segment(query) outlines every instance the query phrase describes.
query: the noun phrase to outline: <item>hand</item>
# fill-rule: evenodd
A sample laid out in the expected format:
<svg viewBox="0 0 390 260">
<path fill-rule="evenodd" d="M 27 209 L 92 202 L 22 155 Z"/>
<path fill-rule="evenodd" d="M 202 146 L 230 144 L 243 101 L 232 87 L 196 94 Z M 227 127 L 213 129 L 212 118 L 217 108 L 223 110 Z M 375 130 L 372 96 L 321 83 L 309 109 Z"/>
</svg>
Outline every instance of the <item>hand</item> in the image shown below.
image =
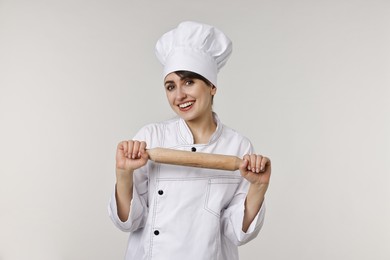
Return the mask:
<svg viewBox="0 0 390 260">
<path fill-rule="evenodd" d="M 146 143 L 144 142 L 130 140 L 128 141 L 123 141 L 119 143 L 117 147 L 116 158 L 116 168 L 120 170 L 129 171 L 133 171 L 143 166 L 147 163 L 149 157 L 146 151 Z"/>
<path fill-rule="evenodd" d="M 242 176 L 252 184 L 260 186 L 264 186 L 267 188 L 270 180 L 271 170 L 271 162 L 268 158 L 261 155 L 251 154 L 252 155 L 246 154 L 243 158 L 243 162 L 240 167 L 240 171 Z"/>
</svg>

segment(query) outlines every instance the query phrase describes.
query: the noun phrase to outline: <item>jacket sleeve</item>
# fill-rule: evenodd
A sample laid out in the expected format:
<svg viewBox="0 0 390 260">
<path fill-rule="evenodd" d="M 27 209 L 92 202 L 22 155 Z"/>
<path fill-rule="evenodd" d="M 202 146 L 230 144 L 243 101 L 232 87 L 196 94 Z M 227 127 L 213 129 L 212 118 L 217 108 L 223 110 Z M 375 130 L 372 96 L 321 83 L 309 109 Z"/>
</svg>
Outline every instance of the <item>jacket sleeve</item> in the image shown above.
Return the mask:
<svg viewBox="0 0 390 260">
<path fill-rule="evenodd" d="M 130 211 L 128 219 L 124 222 L 120 220 L 117 211 L 117 205 L 115 193 L 115 186 L 109 202 L 108 209 L 109 215 L 115 226 L 121 230 L 127 232 L 132 232 L 140 228 L 144 227 L 146 220 L 148 211 L 147 196 L 148 184 L 147 175 L 144 169 L 139 169 L 134 172 L 133 197 L 131 201 Z"/>
<path fill-rule="evenodd" d="M 133 178 L 133 196 L 131 201 L 129 217 L 128 217 L 127 221 L 124 222 L 120 220 L 117 212 L 116 190 L 116 186 L 114 186 L 114 190 L 109 201 L 108 210 L 109 215 L 115 226 L 121 230 L 127 232 L 132 232 L 140 228 L 144 227 L 147 218 L 148 210 L 148 175 L 150 162 L 149 161 L 146 165 L 134 171 Z M 146 141 L 148 146 L 148 142 L 146 137 L 148 132 L 146 128 L 144 127 L 136 134 L 133 140 Z"/>
<path fill-rule="evenodd" d="M 222 224 L 223 234 L 228 237 L 231 242 L 238 246 L 242 245 L 248 242 L 256 237 L 259 233 L 262 227 L 264 221 L 265 215 L 265 199 L 258 213 L 248 228 L 247 232 L 243 232 L 242 228 L 244 216 L 245 204 L 246 197 L 248 192 L 250 183 L 246 179 L 242 178 L 233 198 L 229 205 L 225 210 L 222 215 Z M 242 156 L 246 154 L 250 154 L 254 153 L 253 147 L 249 141 L 246 142 L 246 144 L 241 146 L 242 148 L 238 156 Z"/>
<path fill-rule="evenodd" d="M 264 221 L 265 213 L 265 200 L 263 203 L 258 213 L 248 228 L 247 232 L 243 232 L 242 229 L 244 215 L 246 194 L 249 187 L 249 183 L 244 179 L 243 179 L 237 191 L 235 196 L 231 202 L 229 206 L 224 212 L 222 216 L 222 224 L 223 234 L 234 244 L 238 246 L 245 244 L 255 238 L 259 233 L 262 227 Z"/>
</svg>

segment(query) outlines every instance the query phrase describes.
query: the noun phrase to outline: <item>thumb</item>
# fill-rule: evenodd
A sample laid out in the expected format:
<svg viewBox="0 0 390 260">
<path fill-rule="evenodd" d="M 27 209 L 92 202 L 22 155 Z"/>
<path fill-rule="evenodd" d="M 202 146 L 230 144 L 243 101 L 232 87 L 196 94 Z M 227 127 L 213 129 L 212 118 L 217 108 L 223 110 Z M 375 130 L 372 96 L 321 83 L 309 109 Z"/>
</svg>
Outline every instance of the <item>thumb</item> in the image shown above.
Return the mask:
<svg viewBox="0 0 390 260">
<path fill-rule="evenodd" d="M 140 152 L 141 158 L 145 160 L 148 160 L 149 159 L 149 155 L 146 150 L 145 148 L 144 150 Z"/>
<path fill-rule="evenodd" d="M 250 162 L 246 159 L 243 159 L 243 160 L 240 166 L 239 165 L 239 169 L 241 172 L 245 172 L 247 171 L 247 167 L 249 163 Z"/>
</svg>

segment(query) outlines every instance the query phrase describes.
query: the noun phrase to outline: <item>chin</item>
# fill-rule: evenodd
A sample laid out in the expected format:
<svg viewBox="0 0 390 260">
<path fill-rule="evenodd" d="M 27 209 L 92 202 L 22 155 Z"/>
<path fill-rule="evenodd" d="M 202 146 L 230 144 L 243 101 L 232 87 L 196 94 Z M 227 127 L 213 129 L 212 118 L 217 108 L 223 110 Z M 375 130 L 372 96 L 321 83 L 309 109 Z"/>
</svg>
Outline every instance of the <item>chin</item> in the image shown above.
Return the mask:
<svg viewBox="0 0 390 260">
<path fill-rule="evenodd" d="M 179 118 L 180 116 L 183 120 L 187 121 L 191 121 L 196 119 L 197 117 L 193 115 L 188 114 L 180 112 L 179 114 L 178 112 Z"/>
</svg>

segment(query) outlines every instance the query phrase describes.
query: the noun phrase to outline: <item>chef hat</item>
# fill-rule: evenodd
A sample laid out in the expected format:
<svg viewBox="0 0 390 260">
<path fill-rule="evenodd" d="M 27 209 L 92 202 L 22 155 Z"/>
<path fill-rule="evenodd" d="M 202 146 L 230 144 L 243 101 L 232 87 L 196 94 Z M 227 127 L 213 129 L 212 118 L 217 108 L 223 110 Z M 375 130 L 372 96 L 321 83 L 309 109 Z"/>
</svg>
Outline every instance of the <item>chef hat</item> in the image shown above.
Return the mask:
<svg viewBox="0 0 390 260">
<path fill-rule="evenodd" d="M 222 31 L 212 26 L 190 21 L 186 21 L 181 23 L 174 29 L 166 33 L 157 41 L 156 48 L 156 56 L 164 67 L 163 72 L 163 79 L 170 73 L 175 71 L 184 70 L 194 72 L 201 75 L 207 79 L 215 86 L 217 85 L 217 74 L 220 68 L 224 66 L 228 59 L 232 51 L 232 42 Z"/>
</svg>

